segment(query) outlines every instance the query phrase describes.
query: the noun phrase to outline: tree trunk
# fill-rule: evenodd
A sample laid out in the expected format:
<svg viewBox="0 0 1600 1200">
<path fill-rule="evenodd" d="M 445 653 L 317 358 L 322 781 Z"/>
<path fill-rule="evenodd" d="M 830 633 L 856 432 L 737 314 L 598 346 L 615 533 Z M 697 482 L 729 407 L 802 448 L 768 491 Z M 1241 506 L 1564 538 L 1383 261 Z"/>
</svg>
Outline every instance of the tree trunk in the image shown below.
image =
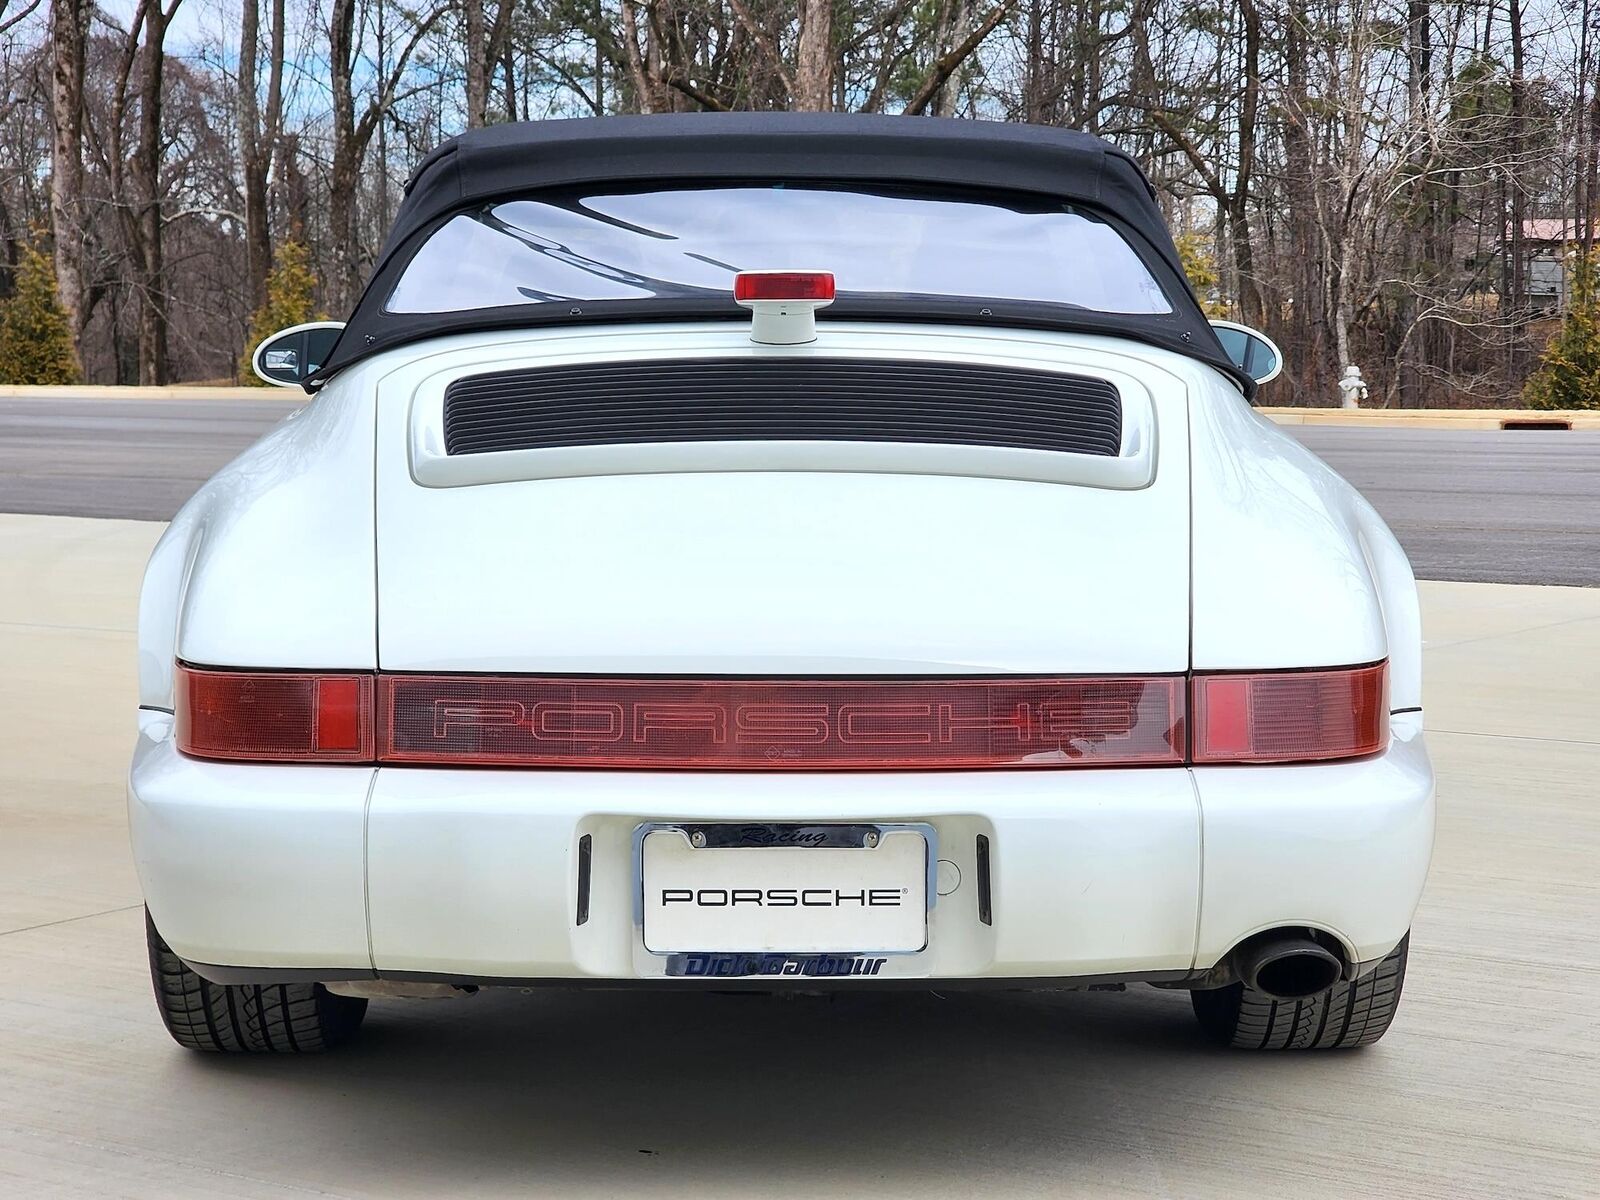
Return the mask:
<svg viewBox="0 0 1600 1200">
<path fill-rule="evenodd" d="M 52 166 L 50 184 L 50 217 L 59 298 L 71 324 L 75 353 L 81 357 L 81 338 L 88 318 L 84 272 L 84 225 L 82 217 L 83 172 L 83 137 L 85 56 L 90 12 L 89 0 L 54 0 L 51 6 L 50 27 L 52 47 L 51 109 L 52 113 Z"/>
<path fill-rule="evenodd" d="M 1526 317 L 1524 228 L 1526 217 L 1526 202 L 1522 176 L 1527 167 L 1523 162 L 1526 113 L 1526 86 L 1524 74 L 1523 9 L 1524 0 L 1508 0 L 1508 14 L 1512 51 L 1509 112 L 1509 165 L 1507 183 L 1509 189 L 1510 225 L 1508 244 L 1508 289 L 1509 315 L 1514 328 L 1507 340 L 1507 362 L 1511 387 L 1520 386 L 1522 374 L 1522 356 L 1519 351 Z"/>
<path fill-rule="evenodd" d="M 259 50 L 259 0 L 243 0 L 238 69 L 239 89 L 238 136 L 243 187 L 247 287 L 250 307 L 258 310 L 265 301 L 271 251 L 268 211 L 268 167 L 261 132 L 256 73 Z"/>
<path fill-rule="evenodd" d="M 165 385 L 168 381 L 167 337 L 168 317 L 163 248 L 162 194 L 160 176 L 162 160 L 162 94 L 164 70 L 164 41 L 168 25 L 182 0 L 176 0 L 164 11 L 157 0 L 152 0 L 147 13 L 139 93 L 140 129 L 135 158 L 136 193 L 140 205 L 138 221 L 141 267 L 141 298 L 139 332 L 139 378 L 142 385 Z"/>
<path fill-rule="evenodd" d="M 1592 105 L 1589 96 L 1591 47 L 1594 28 L 1592 0 L 1583 0 L 1580 11 L 1579 38 L 1577 50 L 1578 67 L 1573 107 L 1574 138 L 1578 152 L 1574 183 L 1572 215 L 1580 259 L 1587 262 L 1593 249 L 1593 214 L 1596 156 L 1594 119 L 1600 112 L 1600 97 Z"/>
<path fill-rule="evenodd" d="M 596 115 L 606 115 L 606 57 L 600 31 L 604 28 L 606 17 L 602 0 L 594 0 L 592 19 L 595 31 L 593 43 L 594 105 Z M 513 5 L 513 0 L 501 0 L 501 16 L 509 14 Z M 508 120 L 514 120 L 514 117 L 508 115 Z"/>
<path fill-rule="evenodd" d="M 19 239 L 13 231 L 15 227 L 2 197 L 0 197 L 0 239 L 3 243 L 4 251 L 0 258 L 0 301 L 8 299 L 14 291 L 16 270 L 19 258 Z"/>
<path fill-rule="evenodd" d="M 1253 233 L 1250 218 L 1251 187 L 1256 149 L 1256 125 L 1259 106 L 1260 80 L 1261 19 L 1254 0 L 1238 0 L 1244 35 L 1242 91 L 1238 122 L 1237 148 L 1238 160 L 1233 187 L 1227 201 L 1228 224 L 1238 282 L 1238 296 L 1241 318 L 1245 324 L 1259 325 L 1263 319 L 1264 307 L 1255 273 Z"/>
<path fill-rule="evenodd" d="M 465 8 L 465 78 L 466 123 L 468 128 L 482 128 L 487 122 L 488 73 L 484 0 L 463 0 Z"/>
<path fill-rule="evenodd" d="M 1319 236 L 1314 153 L 1311 131 L 1306 32 L 1300 13 L 1288 9 L 1283 13 L 1287 86 L 1283 132 L 1289 251 L 1294 259 L 1290 336 L 1283 347 L 1288 361 L 1284 368 L 1296 385 L 1296 402 L 1318 398 L 1327 381 L 1338 377 L 1338 364 L 1329 360 L 1323 258 Z"/>
<path fill-rule="evenodd" d="M 826 111 L 832 107 L 832 0 L 801 0 L 797 58 L 791 107 L 798 111 Z"/>
<path fill-rule="evenodd" d="M 1046 90 L 1046 62 L 1043 47 L 1043 27 L 1044 23 L 1043 0 L 1028 0 L 1024 21 L 1024 77 L 1022 87 L 1022 105 L 1024 120 L 1030 123 L 1041 124 L 1047 121 Z"/>
<path fill-rule="evenodd" d="M 1394 324 L 1400 338 L 1395 377 L 1385 395 L 1396 396 L 1401 407 L 1420 407 L 1421 362 L 1426 358 L 1426 332 L 1415 328 L 1418 318 L 1418 295 L 1426 283 L 1424 265 L 1430 261 L 1431 241 L 1430 190 L 1427 173 L 1432 159 L 1427 135 L 1431 69 L 1431 0 L 1407 0 L 1407 120 L 1404 126 L 1408 142 L 1409 202 L 1402 224 L 1401 288 Z"/>
<path fill-rule="evenodd" d="M 306 242 L 310 211 L 310 187 L 301 166 L 298 135 L 287 134 L 282 137 L 277 159 L 282 172 L 281 191 L 287 240 L 302 243 Z"/>
<path fill-rule="evenodd" d="M 503 72 L 503 95 L 505 120 L 512 122 L 517 120 L 516 92 L 513 56 L 511 44 L 511 22 L 515 8 L 515 0 L 499 0 L 494 23 L 490 30 L 485 54 L 486 72 L 485 89 L 492 88 L 494 64 L 499 63 Z M 596 37 L 596 78 L 597 98 L 603 91 L 603 76 L 601 72 L 601 47 Z M 600 10 L 600 0 L 596 0 L 595 13 L 598 21 Z"/>
<path fill-rule="evenodd" d="M 333 147 L 330 165 L 328 209 L 331 266 L 329 278 L 332 306 L 339 313 L 348 312 L 359 292 L 359 238 L 357 224 L 357 195 L 361 155 L 356 143 L 353 82 L 356 0 L 333 0 L 330 17 L 329 50 L 332 67 L 331 87 Z"/>
<path fill-rule="evenodd" d="M 959 46 L 971 34 L 974 11 L 974 0 L 958 0 L 951 31 L 950 42 Z M 953 76 L 940 90 L 933 105 L 934 115 L 951 118 L 955 115 L 960 89 Z"/>
<path fill-rule="evenodd" d="M 624 48 L 638 112 L 648 114 L 673 111 L 676 107 L 670 89 L 662 82 L 661 55 L 654 20 L 647 19 L 643 24 L 643 42 L 641 46 L 637 5 L 631 0 L 621 0 L 620 9 Z"/>
</svg>

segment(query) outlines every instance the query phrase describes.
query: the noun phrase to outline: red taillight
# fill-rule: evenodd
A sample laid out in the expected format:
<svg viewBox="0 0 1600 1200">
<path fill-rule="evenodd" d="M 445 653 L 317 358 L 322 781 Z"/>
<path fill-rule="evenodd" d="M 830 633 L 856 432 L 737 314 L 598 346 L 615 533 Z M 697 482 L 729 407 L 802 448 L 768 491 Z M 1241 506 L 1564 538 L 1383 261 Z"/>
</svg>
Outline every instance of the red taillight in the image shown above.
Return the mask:
<svg viewBox="0 0 1600 1200">
<path fill-rule="evenodd" d="M 247 761 L 762 770 L 1005 768 L 1317 761 L 1374 754 L 1388 743 L 1386 663 L 1352 669 L 1150 677 L 821 681 L 633 679 L 212 671 L 178 665 L 175 683 L 177 747 L 195 757 Z M 1193 723 L 1193 754 L 1185 759 L 1186 723 Z"/>
<path fill-rule="evenodd" d="M 736 301 L 832 301 L 835 297 L 835 280 L 831 272 L 815 271 L 754 271 L 737 273 L 734 283 L 734 297 Z"/>
<path fill-rule="evenodd" d="M 1180 763 L 1184 751 L 1182 678 L 868 681 L 652 680 L 396 676 L 380 678 L 380 710 L 384 715 L 383 761 L 543 766 L 781 770 L 911 769 L 1078 766 L 1117 763 Z"/>
<path fill-rule="evenodd" d="M 175 720 L 178 749 L 196 757 L 249 761 L 370 762 L 374 757 L 372 706 L 374 680 L 370 675 L 215 671 L 197 670 L 178 665 L 175 680 Z"/>
<path fill-rule="evenodd" d="M 1355 757 L 1380 752 L 1388 741 L 1387 663 L 1345 670 L 1201 675 L 1193 679 L 1194 760 L 1195 764 L 1310 761 Z"/>
</svg>

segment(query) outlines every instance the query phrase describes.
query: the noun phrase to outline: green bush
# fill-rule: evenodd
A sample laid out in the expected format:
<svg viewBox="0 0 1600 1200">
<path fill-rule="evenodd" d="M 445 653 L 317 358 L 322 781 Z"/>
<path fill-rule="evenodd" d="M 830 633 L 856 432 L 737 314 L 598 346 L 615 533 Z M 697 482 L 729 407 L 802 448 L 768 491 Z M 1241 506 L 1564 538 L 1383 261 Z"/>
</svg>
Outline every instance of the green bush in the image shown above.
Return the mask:
<svg viewBox="0 0 1600 1200">
<path fill-rule="evenodd" d="M 1186 277 L 1205 315 L 1210 318 L 1225 318 L 1228 314 L 1228 304 L 1221 294 L 1219 273 L 1216 265 L 1214 248 L 1210 240 L 1191 230 L 1178 234 L 1175 241 Z"/>
<path fill-rule="evenodd" d="M 16 270 L 14 294 L 0 305 L 0 382 L 23 385 L 66 385 L 81 382 L 68 315 L 59 302 L 53 260 L 35 246 L 23 246 Z"/>
<path fill-rule="evenodd" d="M 1540 366 L 1525 386 L 1524 399 L 1528 407 L 1542 409 L 1600 409 L 1600 262 L 1583 258 L 1573 258 L 1570 268 L 1569 304 L 1560 329 L 1546 348 Z"/>
<path fill-rule="evenodd" d="M 254 352 L 261 342 L 282 329 L 320 319 L 314 301 L 316 278 L 311 268 L 309 250 L 301 242 L 287 242 L 276 250 L 274 267 L 268 277 L 266 301 L 252 317 L 240 369 L 241 380 L 249 386 L 269 386 L 254 374 L 251 365 Z"/>
</svg>

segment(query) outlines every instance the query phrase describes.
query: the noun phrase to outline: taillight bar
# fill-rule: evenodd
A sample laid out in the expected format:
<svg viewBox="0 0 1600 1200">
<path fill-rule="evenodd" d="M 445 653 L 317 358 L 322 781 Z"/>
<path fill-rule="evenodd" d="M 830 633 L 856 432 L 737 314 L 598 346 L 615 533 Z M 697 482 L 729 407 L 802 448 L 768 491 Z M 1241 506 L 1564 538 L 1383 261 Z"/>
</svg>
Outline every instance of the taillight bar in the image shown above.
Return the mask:
<svg viewBox="0 0 1600 1200">
<path fill-rule="evenodd" d="M 519 676 L 217 671 L 178 665 L 176 684 L 177 747 L 195 757 L 247 761 L 715 770 L 918 770 L 1309 761 L 1373 754 L 1387 743 L 1386 664 L 1343 670 L 1175 676 L 874 680 L 619 679 Z"/>
<path fill-rule="evenodd" d="M 1179 763 L 1184 755 L 1182 680 L 1170 678 L 866 681 L 569 679 L 393 676 L 380 679 L 380 703 L 387 731 L 381 759 L 390 762 L 459 762 L 532 766 L 722 769 L 907 769 L 1070 766 L 1112 763 Z"/>
</svg>

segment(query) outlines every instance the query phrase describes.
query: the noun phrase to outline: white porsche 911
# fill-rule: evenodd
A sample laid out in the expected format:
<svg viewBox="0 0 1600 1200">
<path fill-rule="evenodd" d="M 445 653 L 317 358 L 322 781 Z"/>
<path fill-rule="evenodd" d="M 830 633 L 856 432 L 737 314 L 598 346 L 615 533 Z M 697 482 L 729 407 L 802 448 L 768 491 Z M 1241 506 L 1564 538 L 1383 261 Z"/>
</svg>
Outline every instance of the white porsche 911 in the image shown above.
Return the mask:
<svg viewBox="0 0 1600 1200">
<path fill-rule="evenodd" d="M 1212 328 L 1192 297 L 1151 189 L 1132 160 L 1097 139 L 1057 129 L 926 119 L 766 114 L 623 118 L 502 126 L 450 141 L 420 166 L 364 296 L 346 325 L 296 327 L 260 347 L 258 371 L 315 399 L 200 489 L 154 550 L 140 606 L 140 731 L 128 792 L 157 999 L 172 1036 L 196 1050 L 310 1052 L 353 1034 L 371 997 L 452 995 L 491 985 L 763 989 L 1156 986 L 1187 990 L 1206 1033 L 1243 1048 L 1338 1048 L 1374 1042 L 1394 1017 L 1433 836 L 1433 781 L 1422 733 L 1418 599 L 1405 554 L 1355 490 L 1250 409 L 1256 385 L 1278 370 L 1272 343 L 1242 327 Z"/>
</svg>

